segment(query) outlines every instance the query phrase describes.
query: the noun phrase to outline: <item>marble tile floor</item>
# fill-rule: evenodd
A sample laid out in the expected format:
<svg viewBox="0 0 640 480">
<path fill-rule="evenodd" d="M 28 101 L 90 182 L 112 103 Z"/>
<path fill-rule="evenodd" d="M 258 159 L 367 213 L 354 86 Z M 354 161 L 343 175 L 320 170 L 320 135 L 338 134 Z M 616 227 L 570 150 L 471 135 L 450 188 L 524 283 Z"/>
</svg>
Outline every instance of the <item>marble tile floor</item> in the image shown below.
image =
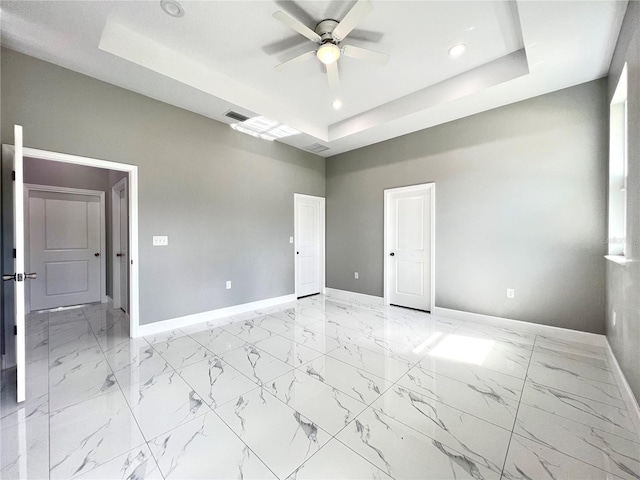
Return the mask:
<svg viewBox="0 0 640 480">
<path fill-rule="evenodd" d="M 230 317 L 225 325 L 205 323 L 144 338 L 129 339 L 126 316 L 104 304 L 63 311 L 30 315 L 27 322 L 27 402 L 15 404 L 15 370 L 2 372 L 0 432 L 0 478 L 105 479 L 497 479 L 640 479 L 640 442 L 602 347 L 436 316 L 407 309 L 356 302 L 318 295 L 274 308 Z"/>
</svg>

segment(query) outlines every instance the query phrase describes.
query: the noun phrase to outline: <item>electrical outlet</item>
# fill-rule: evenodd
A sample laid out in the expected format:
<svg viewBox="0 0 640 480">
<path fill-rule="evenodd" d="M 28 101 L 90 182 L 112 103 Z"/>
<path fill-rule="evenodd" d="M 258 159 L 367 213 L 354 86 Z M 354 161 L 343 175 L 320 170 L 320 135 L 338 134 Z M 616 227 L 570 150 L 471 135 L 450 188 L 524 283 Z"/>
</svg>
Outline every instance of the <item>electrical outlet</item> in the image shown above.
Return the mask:
<svg viewBox="0 0 640 480">
<path fill-rule="evenodd" d="M 616 318 L 617 316 L 615 311 L 613 311 L 612 316 L 612 323 L 614 327 L 616 326 L 616 322 L 617 318 Z"/>
<path fill-rule="evenodd" d="M 226 289 L 230 289 L 232 288 L 231 285 L 231 281 L 226 281 Z"/>
<path fill-rule="evenodd" d="M 168 246 L 168 236 L 153 236 L 152 243 L 153 246 Z"/>
<path fill-rule="evenodd" d="M 355 279 L 359 279 L 359 274 L 358 272 L 354 272 L 354 277 Z"/>
<path fill-rule="evenodd" d="M 507 288 L 507 298 L 512 299 L 516 298 L 515 297 L 515 290 L 512 288 Z"/>
</svg>

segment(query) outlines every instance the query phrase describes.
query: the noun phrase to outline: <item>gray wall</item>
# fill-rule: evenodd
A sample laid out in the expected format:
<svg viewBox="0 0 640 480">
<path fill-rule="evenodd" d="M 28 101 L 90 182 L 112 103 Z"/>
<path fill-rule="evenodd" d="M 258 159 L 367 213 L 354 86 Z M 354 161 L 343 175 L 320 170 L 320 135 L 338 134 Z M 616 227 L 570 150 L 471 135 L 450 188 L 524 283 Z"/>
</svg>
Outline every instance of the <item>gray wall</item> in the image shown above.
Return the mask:
<svg viewBox="0 0 640 480">
<path fill-rule="evenodd" d="M 57 162 L 53 162 L 34 158 L 24 158 L 24 182 L 32 184 L 53 186 L 101 191 L 106 193 L 108 186 L 109 170 L 98 168 Z"/>
<path fill-rule="evenodd" d="M 599 80 L 444 124 L 327 159 L 327 286 L 378 296 L 383 294 L 383 189 L 435 181 L 436 185 L 436 306 L 598 333 L 604 333 L 604 297 L 606 218 L 607 153 L 608 139 L 607 132 L 606 81 Z M 506 288 L 515 288 L 515 299 L 506 299 Z M 359 281 L 353 278 L 353 271 L 359 271 Z"/>
<path fill-rule="evenodd" d="M 25 146 L 137 165 L 139 169 L 140 311 L 141 324 L 294 293 L 294 265 L 289 236 L 293 235 L 293 196 L 295 192 L 325 196 L 325 159 L 276 142 L 268 142 L 236 132 L 226 125 L 10 50 L 2 50 L 2 143 L 13 143 L 13 123 L 24 126 Z M 151 247 L 152 235 L 169 235 L 169 247 Z M 231 290 L 225 290 L 225 280 L 234 282 Z"/>
<path fill-rule="evenodd" d="M 609 74 L 609 102 L 612 97 L 624 64 L 628 62 L 628 148 L 627 227 L 626 250 L 631 261 L 625 265 L 607 262 L 606 284 L 607 314 L 606 331 L 607 337 L 614 353 L 635 395 L 636 399 L 640 399 L 640 238 L 640 53 L 640 3 L 632 0 L 628 6 L 621 33 L 616 47 Z M 616 315 L 616 327 L 612 323 L 614 311 Z"/>
</svg>

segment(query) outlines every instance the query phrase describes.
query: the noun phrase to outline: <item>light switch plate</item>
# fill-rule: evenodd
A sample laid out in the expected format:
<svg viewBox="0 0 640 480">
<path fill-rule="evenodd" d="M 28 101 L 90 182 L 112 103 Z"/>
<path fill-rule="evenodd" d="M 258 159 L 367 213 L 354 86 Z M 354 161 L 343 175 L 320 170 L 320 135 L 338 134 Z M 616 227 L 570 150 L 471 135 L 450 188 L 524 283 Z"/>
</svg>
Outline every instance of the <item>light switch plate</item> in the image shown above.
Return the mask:
<svg viewBox="0 0 640 480">
<path fill-rule="evenodd" d="M 294 237 L 292 236 L 290 237 L 289 238 L 289 243 L 292 244 L 294 243 Z"/>
<path fill-rule="evenodd" d="M 153 246 L 168 246 L 168 236 L 153 236 Z"/>
<path fill-rule="evenodd" d="M 511 288 L 507 288 L 507 298 L 513 299 L 514 297 L 515 299 L 515 290 Z"/>
<path fill-rule="evenodd" d="M 226 289 L 231 289 L 231 281 L 226 281 Z"/>
</svg>

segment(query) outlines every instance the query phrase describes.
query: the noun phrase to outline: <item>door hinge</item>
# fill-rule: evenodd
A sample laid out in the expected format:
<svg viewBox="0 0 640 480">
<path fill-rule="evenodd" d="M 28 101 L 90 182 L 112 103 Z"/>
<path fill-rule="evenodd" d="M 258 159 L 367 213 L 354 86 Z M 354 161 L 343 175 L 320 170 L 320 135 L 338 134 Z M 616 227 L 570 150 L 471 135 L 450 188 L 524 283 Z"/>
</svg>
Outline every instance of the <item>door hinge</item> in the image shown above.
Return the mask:
<svg viewBox="0 0 640 480">
<path fill-rule="evenodd" d="M 14 325 L 14 335 L 18 336 L 17 335 L 17 326 Z"/>
<path fill-rule="evenodd" d="M 12 180 L 15 181 L 16 177 L 16 172 L 14 171 L 12 171 Z"/>
<path fill-rule="evenodd" d="M 17 258 L 17 251 L 14 247 L 13 252 L 13 257 L 14 259 Z"/>
</svg>

